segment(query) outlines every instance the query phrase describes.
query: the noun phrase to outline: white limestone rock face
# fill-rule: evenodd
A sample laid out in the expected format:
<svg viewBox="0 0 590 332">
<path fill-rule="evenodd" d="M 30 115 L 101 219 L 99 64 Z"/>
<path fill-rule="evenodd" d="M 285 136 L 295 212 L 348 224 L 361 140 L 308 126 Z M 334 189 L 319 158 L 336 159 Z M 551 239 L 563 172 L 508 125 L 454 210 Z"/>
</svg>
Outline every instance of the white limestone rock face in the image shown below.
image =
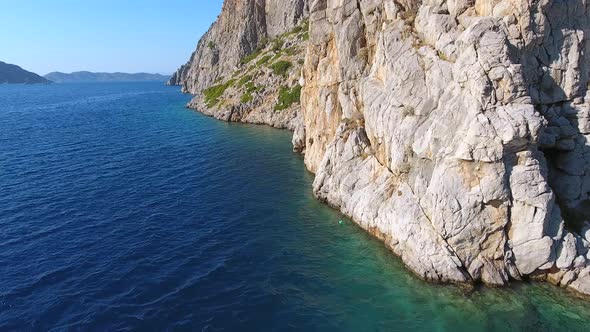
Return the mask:
<svg viewBox="0 0 590 332">
<path fill-rule="evenodd" d="M 564 237 L 559 250 L 558 257 L 556 262 L 556 266 L 560 269 L 566 269 L 570 268 L 573 262 L 576 257 L 577 252 L 576 245 L 576 238 L 573 234 L 569 233 Z"/>
<path fill-rule="evenodd" d="M 584 294 L 590 294 L 590 267 L 586 267 L 580 271 L 577 277 L 574 281 L 569 284 L 569 287 L 578 292 Z"/>
<path fill-rule="evenodd" d="M 266 35 L 271 39 L 280 35 L 296 26 L 301 20 L 307 16 L 309 11 L 308 6 L 308 1 L 304 0 L 266 0 L 264 4 L 266 13 L 265 17 L 266 21 Z"/>
<path fill-rule="evenodd" d="M 293 150 L 304 153 L 306 167 L 316 175 L 312 190 L 319 199 L 341 210 L 394 251 L 412 271 L 427 280 L 458 283 L 481 282 L 497 286 L 525 278 L 542 279 L 590 295 L 590 232 L 585 221 L 590 219 L 590 93 L 590 3 L 585 0 L 315 0 L 226 0 L 221 16 L 201 40 L 190 61 L 179 69 L 170 82 L 196 95 L 190 106 L 219 119 L 267 124 L 293 130 Z M 246 66 L 239 61 L 259 47 L 263 38 L 284 37 L 291 53 L 272 54 L 273 59 L 287 59 L 295 64 L 286 75 L 278 76 L 265 69 Z M 202 99 L 202 90 L 218 82 L 237 81 L 251 73 L 255 91 L 249 101 L 243 101 L 244 87 L 232 85 L 214 107 Z M 281 87 L 303 86 L 300 103 L 280 112 L 272 112 Z M 309 31 L 296 38 L 282 35 L 309 18 Z M 268 45 L 252 63 L 260 62 L 270 50 Z M 305 52 L 305 63 L 294 60 Z"/>
<path fill-rule="evenodd" d="M 530 2 L 523 0 L 433 0 L 411 1 L 375 0 L 315 0 L 310 2 L 310 39 L 303 71 L 302 120 L 296 136 L 299 150 L 305 150 L 305 162 L 309 170 L 316 173 L 314 192 L 317 197 L 340 209 L 369 231 L 382 239 L 415 273 L 428 280 L 450 282 L 480 281 L 497 286 L 526 276 L 541 277 L 584 293 L 590 293 L 586 256 L 588 252 L 583 237 L 565 229 L 576 229 L 575 220 L 585 217 L 584 207 L 590 193 L 590 148 L 587 142 L 589 110 L 588 88 L 590 45 L 590 5 L 580 0 Z"/>
</svg>

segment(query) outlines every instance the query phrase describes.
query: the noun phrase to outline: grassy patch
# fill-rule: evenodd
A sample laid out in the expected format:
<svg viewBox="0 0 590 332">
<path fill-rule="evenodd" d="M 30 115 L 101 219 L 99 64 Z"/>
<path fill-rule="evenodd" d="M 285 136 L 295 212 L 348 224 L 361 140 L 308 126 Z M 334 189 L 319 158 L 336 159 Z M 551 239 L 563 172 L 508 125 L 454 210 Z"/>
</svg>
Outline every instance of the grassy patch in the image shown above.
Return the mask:
<svg viewBox="0 0 590 332">
<path fill-rule="evenodd" d="M 261 50 L 265 48 L 268 44 L 269 43 L 269 39 L 266 37 L 262 38 L 258 44 L 257 50 Z"/>
<path fill-rule="evenodd" d="M 281 51 L 284 45 L 284 41 L 280 38 L 274 40 L 273 45 L 271 49 L 272 51 L 277 52 Z"/>
<path fill-rule="evenodd" d="M 257 92 L 264 90 L 264 87 L 262 86 L 257 86 L 253 84 L 255 83 L 249 82 L 250 83 L 246 84 L 246 93 L 250 93 Z"/>
<path fill-rule="evenodd" d="M 212 50 L 214 50 L 216 47 L 216 45 L 213 41 L 209 41 L 208 44 L 208 48 Z"/>
<path fill-rule="evenodd" d="M 240 100 L 241 103 L 247 103 L 252 101 L 253 99 L 253 95 L 250 93 L 245 92 L 242 96 Z"/>
<path fill-rule="evenodd" d="M 256 62 L 256 66 L 260 66 L 265 64 L 274 56 L 270 55 L 266 55 L 264 56 Z"/>
<path fill-rule="evenodd" d="M 262 38 L 264 39 L 260 40 L 257 47 L 252 53 L 241 59 L 240 63 L 243 65 L 249 63 L 260 55 L 269 42 L 267 38 Z"/>
<path fill-rule="evenodd" d="M 305 20 L 299 25 L 292 29 L 291 33 L 294 34 L 298 34 L 302 32 L 307 32 L 309 29 L 309 20 Z"/>
<path fill-rule="evenodd" d="M 292 66 L 291 62 L 283 60 L 276 62 L 272 64 L 271 69 L 272 69 L 274 74 L 278 76 L 285 76 L 289 70 Z"/>
<path fill-rule="evenodd" d="M 275 111 L 281 111 L 289 108 L 292 104 L 300 102 L 301 91 L 302 87 L 298 84 L 292 88 L 287 88 L 289 87 L 282 86 L 279 92 L 279 96 L 278 101 L 274 108 Z"/>
<path fill-rule="evenodd" d="M 299 25 L 299 26 L 294 27 L 291 32 L 293 34 L 297 34 L 301 32 L 302 30 L 303 32 L 303 26 Z"/>
<path fill-rule="evenodd" d="M 293 46 L 294 47 L 290 47 L 284 50 L 285 53 L 290 56 L 296 55 L 298 52 L 297 47 Z"/>
<path fill-rule="evenodd" d="M 207 107 L 213 107 L 219 103 L 219 99 L 225 92 L 229 87 L 233 86 L 235 80 L 232 79 L 224 83 L 212 86 L 204 90 L 203 89 L 203 93 Z"/>
<path fill-rule="evenodd" d="M 302 30 L 304 31 L 308 31 L 309 29 L 309 19 L 307 19 L 303 21 L 301 25 L 302 26 Z"/>
<path fill-rule="evenodd" d="M 238 87 L 242 87 L 245 84 L 251 81 L 252 77 L 251 75 L 244 75 L 238 82 Z"/>
<path fill-rule="evenodd" d="M 243 65 L 244 65 L 250 62 L 256 58 L 261 54 L 262 50 L 258 50 L 258 49 L 254 51 L 254 52 L 247 56 L 241 59 L 240 63 Z"/>
<path fill-rule="evenodd" d="M 271 60 L 269 61 L 272 62 L 274 63 L 277 60 L 282 56 L 282 53 L 280 52 L 276 54 L 275 54 Z M 270 67 L 272 67 L 271 65 Z"/>
<path fill-rule="evenodd" d="M 279 38 L 282 38 L 287 37 L 292 35 L 296 35 L 308 30 L 309 28 L 309 20 L 303 20 L 299 25 L 294 27 L 291 31 L 288 31 L 279 36 Z"/>
<path fill-rule="evenodd" d="M 253 82 L 249 82 L 245 84 L 245 91 L 242 96 L 240 102 L 243 103 L 247 103 L 253 100 L 253 94 L 260 91 L 264 90 L 264 87 L 254 85 L 254 83 Z"/>
</svg>

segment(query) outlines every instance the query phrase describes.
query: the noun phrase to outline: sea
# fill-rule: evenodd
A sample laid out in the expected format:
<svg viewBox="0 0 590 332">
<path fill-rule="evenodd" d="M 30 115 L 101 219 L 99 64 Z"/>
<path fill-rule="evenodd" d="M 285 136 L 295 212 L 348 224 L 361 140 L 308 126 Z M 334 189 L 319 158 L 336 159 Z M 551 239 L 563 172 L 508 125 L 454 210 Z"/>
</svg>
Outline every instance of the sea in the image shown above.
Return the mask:
<svg viewBox="0 0 590 332">
<path fill-rule="evenodd" d="M 590 330 L 590 301 L 578 298 L 565 290 L 543 283 L 515 283 L 511 287 L 498 289 L 479 287 L 473 290 L 424 282 L 407 270 L 401 261 L 380 243 L 335 210 L 314 199 L 312 192 L 313 175 L 306 170 L 301 156 L 292 152 L 290 132 L 261 126 L 220 122 L 184 107 L 191 97 L 181 93 L 179 88 L 156 83 L 89 83 L 38 85 L 0 85 L 0 331 L 586 331 Z"/>
</svg>

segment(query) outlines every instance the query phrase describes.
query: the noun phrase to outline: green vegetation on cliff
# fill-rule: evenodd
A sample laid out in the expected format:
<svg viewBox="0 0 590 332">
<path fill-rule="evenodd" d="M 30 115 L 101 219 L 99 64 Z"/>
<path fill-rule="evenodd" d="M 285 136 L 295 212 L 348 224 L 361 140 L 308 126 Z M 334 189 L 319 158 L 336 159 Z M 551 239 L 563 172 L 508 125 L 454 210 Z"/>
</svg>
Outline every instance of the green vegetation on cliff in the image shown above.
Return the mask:
<svg viewBox="0 0 590 332">
<path fill-rule="evenodd" d="M 308 29 L 308 22 L 304 22 L 298 26 L 278 36 L 272 40 L 264 39 L 259 42 L 257 47 L 252 52 L 241 59 L 239 64 L 227 82 L 222 75 L 209 87 L 202 91 L 204 105 L 209 108 L 216 107 L 235 106 L 248 103 L 250 108 L 263 107 L 269 110 L 281 111 L 289 109 L 292 105 L 300 103 L 301 85 L 290 86 L 294 83 L 288 83 L 287 79 L 293 73 L 299 70 L 303 64 L 303 59 L 305 47 L 300 43 Z M 219 47 L 213 43 L 209 43 L 209 48 L 213 50 Z"/>
<path fill-rule="evenodd" d="M 240 87 L 244 86 L 244 85 L 252 80 L 252 76 L 250 75 L 246 75 L 242 77 L 241 77 L 239 81 L 238 82 L 237 86 Z"/>
<path fill-rule="evenodd" d="M 269 62 L 269 60 L 273 58 L 273 56 L 271 55 L 265 55 L 256 62 L 256 66 L 260 66 L 265 64 Z"/>
<path fill-rule="evenodd" d="M 233 86 L 235 81 L 234 79 L 230 79 L 230 80 L 224 83 L 212 86 L 204 90 L 203 93 L 205 100 L 206 105 L 209 107 L 213 107 L 219 103 L 219 99 L 229 87 Z"/>
<path fill-rule="evenodd" d="M 262 49 L 256 49 L 255 51 L 247 56 L 246 56 L 239 62 L 243 65 L 247 64 L 260 55 L 262 51 Z"/>
<path fill-rule="evenodd" d="M 274 63 L 271 67 L 273 71 L 274 74 L 278 76 L 285 76 L 289 70 L 292 66 L 292 63 L 288 61 L 282 60 Z"/>
<path fill-rule="evenodd" d="M 274 108 L 275 111 L 281 111 L 289 108 L 292 104 L 300 102 L 301 88 L 302 89 L 301 85 L 298 84 L 292 88 L 290 88 L 283 86 L 280 88 L 279 93 L 278 101 Z"/>
<path fill-rule="evenodd" d="M 245 91 L 242 96 L 240 102 L 243 103 L 247 103 L 253 100 L 253 93 L 261 91 L 263 91 L 265 87 L 257 86 L 252 82 L 248 82 L 245 86 Z"/>
</svg>

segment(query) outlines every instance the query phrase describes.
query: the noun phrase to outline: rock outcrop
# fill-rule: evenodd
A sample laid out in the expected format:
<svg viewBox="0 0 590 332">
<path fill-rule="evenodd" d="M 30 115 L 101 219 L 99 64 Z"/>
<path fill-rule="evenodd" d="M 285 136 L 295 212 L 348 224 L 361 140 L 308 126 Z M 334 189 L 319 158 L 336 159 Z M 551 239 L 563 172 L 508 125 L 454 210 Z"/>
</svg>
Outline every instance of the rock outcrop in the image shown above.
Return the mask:
<svg viewBox="0 0 590 332">
<path fill-rule="evenodd" d="M 299 111 L 299 98 L 301 87 L 298 82 L 303 61 L 308 29 L 307 18 L 309 14 L 308 0 L 267 1 L 263 0 L 225 0 L 221 15 L 199 42 L 197 48 L 188 62 L 177 70 L 168 82 L 169 85 L 181 85 L 184 92 L 196 95 L 188 106 L 201 112 L 221 120 L 271 125 L 278 128 L 295 129 Z"/>
<path fill-rule="evenodd" d="M 269 41 L 261 45 L 251 54 L 240 61 L 239 67 L 225 78 L 220 79 L 196 95 L 188 106 L 203 113 L 224 121 L 266 124 L 279 128 L 294 130 L 299 120 L 301 86 L 299 80 L 306 48 L 304 40 L 308 29 L 306 20 L 299 25 Z"/>
<path fill-rule="evenodd" d="M 220 18 L 200 42 L 189 63 L 181 68 L 171 82 L 196 95 L 192 103 L 198 110 L 228 121 L 248 121 L 248 114 L 257 108 L 253 122 L 275 124 L 268 112 L 268 101 L 252 105 L 236 101 L 240 91 L 223 86 L 224 100 L 229 100 L 230 108 L 218 100 L 207 104 L 204 89 L 232 82 L 227 75 L 248 68 L 238 63 L 252 52 L 260 62 L 260 36 L 278 36 L 309 15 L 309 34 L 289 41 L 305 43 L 306 53 L 301 75 L 301 108 L 294 106 L 284 126 L 294 130 L 294 149 L 305 154 L 305 166 L 316 175 L 312 190 L 317 197 L 345 213 L 391 248 L 411 270 L 428 281 L 504 285 L 513 280 L 540 279 L 590 295 L 590 228 L 586 220 L 590 220 L 590 93 L 590 4 L 585 0 L 335 0 L 287 1 L 288 6 L 273 6 L 276 2 L 227 0 Z M 272 82 L 262 73 L 272 92 L 266 98 L 276 98 L 279 84 L 293 90 L 296 72 Z M 226 21 L 229 8 L 241 8 L 237 12 L 243 29 Z M 227 45 L 216 53 L 212 42 L 227 39 Z M 269 10 L 283 13 L 269 20 Z"/>
</svg>

